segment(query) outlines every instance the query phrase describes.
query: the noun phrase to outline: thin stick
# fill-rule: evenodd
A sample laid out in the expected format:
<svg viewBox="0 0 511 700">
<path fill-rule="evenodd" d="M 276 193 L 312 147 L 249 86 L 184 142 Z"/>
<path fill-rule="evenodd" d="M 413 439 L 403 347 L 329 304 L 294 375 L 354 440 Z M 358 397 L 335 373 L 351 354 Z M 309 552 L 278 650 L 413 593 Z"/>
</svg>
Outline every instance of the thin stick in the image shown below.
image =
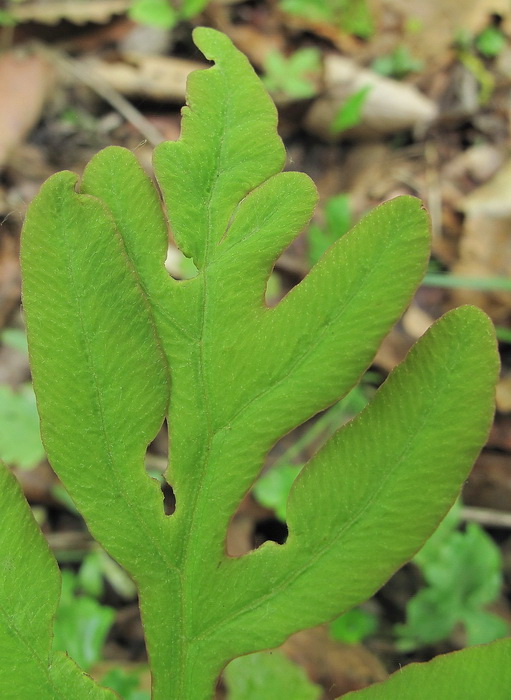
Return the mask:
<svg viewBox="0 0 511 700">
<path fill-rule="evenodd" d="M 50 58 L 56 65 L 64 70 L 74 78 L 79 80 L 90 88 L 109 104 L 130 123 L 134 126 L 151 145 L 155 146 L 165 140 L 160 131 L 147 119 L 126 99 L 105 80 L 90 68 L 81 64 L 60 51 L 51 50 L 44 46 L 39 45 L 40 50 Z"/>
<path fill-rule="evenodd" d="M 511 529 L 511 513 L 497 510 L 474 507 L 464 506 L 461 510 L 461 518 L 464 520 L 477 523 L 488 526 L 507 529 Z"/>
</svg>

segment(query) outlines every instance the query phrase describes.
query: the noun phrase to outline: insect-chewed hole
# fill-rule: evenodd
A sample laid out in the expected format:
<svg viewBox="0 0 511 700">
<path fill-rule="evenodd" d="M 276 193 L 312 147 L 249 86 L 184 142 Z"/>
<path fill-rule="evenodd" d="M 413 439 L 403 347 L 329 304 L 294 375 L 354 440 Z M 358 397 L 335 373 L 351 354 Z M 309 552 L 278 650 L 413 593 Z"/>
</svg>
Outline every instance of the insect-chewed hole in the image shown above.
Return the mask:
<svg viewBox="0 0 511 700">
<path fill-rule="evenodd" d="M 166 420 L 156 437 L 149 446 L 146 453 L 145 464 L 148 475 L 157 480 L 160 484 L 163 495 L 163 507 L 166 515 L 172 515 L 175 510 L 175 496 L 172 488 L 166 481 L 163 475 L 168 466 L 168 429 Z"/>
<path fill-rule="evenodd" d="M 285 465 L 286 477 L 289 483 L 285 485 L 281 482 L 282 468 L 278 466 L 278 461 L 282 455 L 286 455 L 303 433 L 307 426 L 301 426 L 278 442 L 269 455 L 261 476 L 242 502 L 231 521 L 227 535 L 227 553 L 231 556 L 241 556 L 269 541 L 284 544 L 287 538 L 288 530 L 285 520 L 285 504 L 288 492 L 294 479 L 300 470 L 300 464 Z M 274 471 L 273 464 L 277 465 Z"/>
<path fill-rule="evenodd" d="M 293 484 L 303 467 L 339 428 L 361 411 L 374 393 L 376 387 L 381 381 L 380 374 L 370 370 L 364 376 L 359 384 L 341 400 L 294 430 L 278 441 L 271 451 L 260 476 L 232 519 L 228 533 L 227 552 L 233 556 L 239 556 L 269 540 L 282 544 L 286 542 L 288 531 L 286 520 L 287 500 Z"/>
<path fill-rule="evenodd" d="M 267 541 L 272 541 L 278 544 L 283 544 L 286 542 L 288 534 L 288 529 L 286 523 L 275 517 L 271 517 L 257 522 L 255 528 L 253 537 L 254 539 L 255 548 L 257 548 Z"/>
<path fill-rule="evenodd" d="M 185 281 L 193 278 L 198 275 L 198 270 L 192 259 L 187 257 L 172 243 L 170 243 L 167 251 L 167 255 L 165 263 L 165 267 L 171 277 L 178 281 Z"/>
</svg>

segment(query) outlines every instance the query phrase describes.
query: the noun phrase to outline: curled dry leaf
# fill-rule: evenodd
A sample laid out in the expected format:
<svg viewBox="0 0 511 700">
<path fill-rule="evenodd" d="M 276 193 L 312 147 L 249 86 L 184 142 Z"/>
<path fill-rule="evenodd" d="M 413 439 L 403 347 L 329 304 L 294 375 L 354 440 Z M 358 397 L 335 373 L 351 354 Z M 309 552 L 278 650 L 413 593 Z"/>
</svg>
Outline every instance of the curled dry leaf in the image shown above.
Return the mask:
<svg viewBox="0 0 511 700">
<path fill-rule="evenodd" d="M 349 59 L 335 55 L 325 57 L 324 70 L 325 94 L 314 102 L 306 117 L 306 125 L 309 130 L 320 137 L 330 139 L 336 138 L 331 129 L 331 125 L 340 108 L 348 98 L 367 86 L 371 87 L 362 106 L 360 125 L 349 131 L 358 136 L 371 136 L 389 134 L 403 130 L 424 128 L 436 118 L 438 110 L 436 104 L 412 86 L 379 75 L 370 70 L 364 69 Z"/>
<path fill-rule="evenodd" d="M 471 277 L 511 277 L 511 205 L 509 199 L 509 192 L 511 188 L 511 160 L 508 160 L 490 180 L 474 190 L 460 202 L 459 207 L 466 215 L 463 228 L 463 235 L 459 250 L 459 261 L 452 267 L 452 272 L 457 275 Z M 507 292 L 484 293 L 477 290 L 460 289 L 452 291 L 455 303 L 477 303 L 497 322 L 503 323 L 507 321 L 511 304 L 511 294 Z"/>
<path fill-rule="evenodd" d="M 98 75 L 120 93 L 129 96 L 142 96 L 158 101 L 182 101 L 185 96 L 187 76 L 193 71 L 204 66 L 199 62 L 171 57 L 145 55 L 141 54 L 130 54 L 125 61 L 112 63 L 93 58 L 87 65 Z"/>
<path fill-rule="evenodd" d="M 332 693 L 329 697 L 366 687 L 372 683 L 385 680 L 388 675 L 382 663 L 365 646 L 358 644 L 345 644 L 331 640 L 326 627 L 316 627 L 293 634 L 283 645 L 282 650 L 291 660 L 305 668 L 311 680 L 317 683 L 321 682 L 329 688 Z"/>
</svg>

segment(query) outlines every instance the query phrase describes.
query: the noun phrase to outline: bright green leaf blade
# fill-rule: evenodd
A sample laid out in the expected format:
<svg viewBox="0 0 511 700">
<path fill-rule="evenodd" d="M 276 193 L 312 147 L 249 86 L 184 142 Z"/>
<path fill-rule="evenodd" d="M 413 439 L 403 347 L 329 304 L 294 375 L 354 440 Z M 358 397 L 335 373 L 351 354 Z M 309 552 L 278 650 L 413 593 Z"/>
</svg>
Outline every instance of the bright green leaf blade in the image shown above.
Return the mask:
<svg viewBox="0 0 511 700">
<path fill-rule="evenodd" d="M 289 541 L 282 547 L 269 544 L 241 559 L 226 561 L 217 574 L 219 590 L 225 591 L 230 576 L 237 581 L 237 589 L 223 607 L 222 618 L 210 616 L 198 637 L 200 646 L 217 643 L 233 650 L 238 644 L 246 652 L 258 649 L 256 645 L 275 646 L 295 630 L 323 622 L 366 599 L 415 553 L 450 507 L 488 432 L 493 410 L 493 389 L 498 369 L 494 335 L 488 317 L 473 307 L 463 307 L 446 315 L 431 328 L 379 390 L 370 404 L 358 417 L 341 429 L 303 470 L 292 489 L 288 504 Z"/>
<path fill-rule="evenodd" d="M 91 197 L 75 193 L 76 176 L 62 172 L 49 180 L 31 205 L 24 227 L 22 250 L 24 305 L 26 315 L 33 376 L 41 419 L 43 440 L 51 463 L 86 519 L 93 534 L 132 573 L 160 565 L 166 558 L 160 542 L 166 524 L 159 484 L 147 476 L 144 469 L 144 450 L 160 428 L 167 403 L 166 365 L 143 294 L 127 258 L 122 242 L 104 205 Z"/>
<path fill-rule="evenodd" d="M 15 699 L 33 697 L 52 698 L 48 676 L 52 618 L 56 609 L 59 592 L 59 576 L 57 566 L 37 526 L 15 479 L 4 466 L 0 464 L 0 619 L 0 685 L 2 697 Z"/>
<path fill-rule="evenodd" d="M 58 651 L 53 657 L 50 669 L 50 676 L 54 694 L 50 696 L 52 700 L 71 700 L 119 700 L 119 696 L 109 689 L 98 686 L 91 677 L 78 668 L 72 659 Z M 61 696 L 56 693 L 60 692 L 56 688 L 63 688 Z M 42 696 L 38 694 L 32 697 L 42 698 Z M 20 700 L 20 696 L 16 696 L 16 700 Z"/>
<path fill-rule="evenodd" d="M 161 201 L 152 182 L 142 169 L 133 153 L 121 147 L 108 147 L 99 152 L 86 167 L 81 182 L 80 191 L 98 198 L 106 205 L 113 217 L 148 307 L 150 307 L 161 338 L 166 333 L 186 333 L 187 317 L 179 318 L 175 308 L 175 295 L 181 290 L 165 269 L 165 262 L 168 246 L 168 232 Z"/>
<path fill-rule="evenodd" d="M 310 682 L 302 668 L 296 665 L 279 651 L 274 651 L 253 654 L 236 659 L 229 664 L 224 673 L 228 689 L 228 700 L 281 700 L 286 697 L 295 700 L 318 700 L 322 694 L 322 688 Z"/>
<path fill-rule="evenodd" d="M 346 700 L 430 700 L 434 697 L 444 699 L 480 700 L 486 698 L 493 700 L 508 700 L 511 686 L 511 639 L 506 639 L 484 646 L 474 647 L 437 657 L 430 662 L 421 664 L 413 663 L 394 673 L 388 680 L 359 691 L 349 693 L 343 696 Z"/>
<path fill-rule="evenodd" d="M 487 436 L 493 414 L 494 390 L 498 367 L 494 333 L 489 319 L 475 307 L 464 307 L 449 313 L 436 323 L 411 351 L 405 362 L 395 370 L 360 416 L 338 432 L 302 472 L 291 492 L 288 506 L 289 550 L 296 562 L 301 561 L 297 595 L 305 609 L 320 608 L 314 592 L 321 584 L 325 615 L 334 614 L 336 602 L 343 598 L 348 608 L 370 596 L 394 571 L 414 554 L 448 510 Z M 331 575 L 333 570 L 357 572 L 339 584 Z M 320 500 L 323 505 L 319 513 L 312 506 Z M 285 601 L 292 602 L 288 589 Z"/>
<path fill-rule="evenodd" d="M 263 416 L 267 426 L 271 422 L 275 439 L 343 396 L 350 390 L 370 364 L 382 339 L 401 314 L 422 277 L 429 248 L 429 230 L 427 216 L 418 199 L 402 197 L 386 203 L 361 220 L 353 230 L 332 246 L 301 283 L 294 288 L 263 320 L 259 335 L 263 340 L 255 345 L 257 359 L 250 378 L 255 398 L 246 414 L 245 423 L 253 423 Z M 378 314 L 374 308 L 374 299 L 378 297 Z"/>
<path fill-rule="evenodd" d="M 154 156 L 154 167 L 168 207 L 170 224 L 177 244 L 185 255 L 192 258 L 199 269 L 208 261 L 215 245 L 220 242 L 230 219 L 241 199 L 270 176 L 280 171 L 284 163 L 285 155 L 282 143 L 276 132 L 277 113 L 273 104 L 244 55 L 237 51 L 226 36 L 214 30 L 202 27 L 194 30 L 194 40 L 207 58 L 215 61 L 215 65 L 207 70 L 193 72 L 188 79 L 188 107 L 183 108 L 182 135 L 178 142 L 166 142 L 157 147 Z"/>
<path fill-rule="evenodd" d="M 52 658 L 50 650 L 53 618 L 57 605 L 60 587 L 58 567 L 45 540 L 35 522 L 23 494 L 13 475 L 0 462 L 0 693 L 3 700 L 70 700 L 112 700 L 116 696 L 107 690 L 100 688 L 68 659 Z"/>
</svg>

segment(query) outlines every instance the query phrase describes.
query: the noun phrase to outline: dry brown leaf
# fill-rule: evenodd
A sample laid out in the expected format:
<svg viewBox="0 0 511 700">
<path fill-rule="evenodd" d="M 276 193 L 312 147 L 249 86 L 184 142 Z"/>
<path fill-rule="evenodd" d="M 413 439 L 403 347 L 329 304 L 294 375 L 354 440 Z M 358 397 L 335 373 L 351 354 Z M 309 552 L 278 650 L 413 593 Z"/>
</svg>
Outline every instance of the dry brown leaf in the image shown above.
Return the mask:
<svg viewBox="0 0 511 700">
<path fill-rule="evenodd" d="M 370 136 L 390 134 L 403 130 L 424 128 L 436 118 L 438 110 L 436 104 L 411 85 L 381 76 L 370 70 L 364 69 L 351 60 L 340 56 L 331 54 L 324 59 L 324 81 L 326 89 L 324 95 L 315 100 L 306 117 L 306 126 L 311 132 L 325 139 L 336 139 L 341 137 L 332 134 L 331 125 L 340 108 L 347 99 L 365 87 L 370 87 L 362 108 L 360 125 L 350 130 L 351 134 L 359 136 Z"/>
<path fill-rule="evenodd" d="M 481 214 L 467 217 L 464 223 L 462 240 L 460 246 L 459 260 L 451 269 L 453 274 L 459 276 L 482 278 L 489 277 L 511 277 L 511 216 L 499 218 Z M 490 293 L 461 288 L 452 291 L 453 305 L 468 303 L 476 304 L 489 314 L 496 323 L 507 323 L 511 306 L 511 292 L 494 292 Z"/>
<path fill-rule="evenodd" d="M 108 22 L 114 15 L 123 14 L 128 10 L 131 4 L 131 0 L 85 0 L 56 0 L 44 2 L 27 2 L 11 5 L 9 12 L 15 17 L 18 22 L 26 22 L 31 21 L 43 24 L 55 25 L 61 21 L 66 20 L 75 24 L 82 25 L 89 22 L 102 24 Z"/>
<path fill-rule="evenodd" d="M 3 328 L 7 320 L 14 310 L 19 305 L 21 294 L 21 278 L 19 264 L 19 256 L 18 241 L 12 236 L 2 231 L 0 234 L 0 328 Z"/>
<path fill-rule="evenodd" d="M 473 191 L 462 200 L 460 204 L 460 210 L 466 213 L 469 217 L 484 216 L 495 218 L 511 217 L 511 200 L 510 196 L 511 188 L 511 158 L 503 165 L 491 179 Z"/>
<path fill-rule="evenodd" d="M 463 502 L 468 505 L 505 511 L 509 511 L 509 505 L 511 501 L 511 471 L 509 455 L 483 451 L 477 461 L 463 490 Z"/>
<path fill-rule="evenodd" d="M 26 136 L 39 119 L 50 88 L 53 82 L 54 72 L 52 67 L 41 55 L 21 56 L 13 52 L 9 52 L 0 56 L 0 93 L 2 100 L 2 108 L 0 112 L 0 168 L 5 164 L 11 151 L 24 140 Z"/>
<path fill-rule="evenodd" d="M 417 303 L 412 302 L 403 316 L 402 322 L 403 328 L 409 336 L 416 340 L 422 336 L 434 322 L 434 318 L 420 307 Z"/>
<path fill-rule="evenodd" d="M 502 277 L 511 278 L 511 206 L 509 195 L 511 188 L 511 160 L 507 160 L 504 164 L 490 180 L 474 190 L 460 201 L 459 208 L 466 215 L 463 227 L 463 235 L 460 244 L 458 262 L 450 268 L 453 274 L 461 276 L 485 278 L 486 277 Z M 497 322 L 506 324 L 511 308 L 511 292 L 494 292 L 490 293 L 459 288 L 453 291 L 452 296 L 454 304 L 471 303 L 479 305 Z"/>
<path fill-rule="evenodd" d="M 199 68 L 205 68 L 204 64 L 194 61 L 172 57 L 154 56 L 139 54 L 129 54 L 123 62 L 111 63 L 97 59 L 92 59 L 87 62 L 87 66 L 120 93 L 127 96 L 138 96 L 145 97 L 158 101 L 175 101 L 180 102 L 185 99 L 186 81 L 190 72 Z"/>
<path fill-rule="evenodd" d="M 355 644 L 344 644 L 331 640 L 325 627 L 318 627 L 297 633 L 289 638 L 282 647 L 283 652 L 296 663 L 300 664 L 314 682 L 320 682 L 329 689 L 328 697 L 336 698 L 340 695 L 352 690 L 358 690 L 378 681 L 385 680 L 388 675 L 382 663 L 364 646 Z"/>
<path fill-rule="evenodd" d="M 459 31 L 463 30 L 474 36 L 488 24 L 493 13 L 500 14 L 505 18 L 510 16 L 509 0 L 442 0 L 438 2 L 430 2 L 422 0 L 368 0 L 371 9 L 375 16 L 381 16 L 386 25 L 380 29 L 387 42 L 394 27 L 394 45 L 405 44 L 415 57 L 427 62 L 429 68 L 443 61 Z M 420 30 L 416 32 L 404 32 L 408 19 L 420 23 Z"/>
</svg>

